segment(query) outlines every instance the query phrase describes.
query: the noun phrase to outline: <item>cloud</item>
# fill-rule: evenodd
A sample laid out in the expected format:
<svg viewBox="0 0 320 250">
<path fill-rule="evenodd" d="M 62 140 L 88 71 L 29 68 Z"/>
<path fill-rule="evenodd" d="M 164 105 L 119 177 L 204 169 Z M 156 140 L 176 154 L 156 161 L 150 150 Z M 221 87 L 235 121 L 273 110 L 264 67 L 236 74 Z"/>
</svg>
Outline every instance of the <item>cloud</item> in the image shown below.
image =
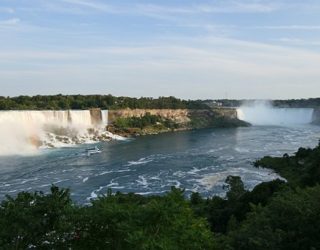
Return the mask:
<svg viewBox="0 0 320 250">
<path fill-rule="evenodd" d="M 54 31 L 54 29 L 46 27 L 35 25 L 37 24 L 31 24 L 27 22 L 23 21 L 19 18 L 12 18 L 4 20 L 0 20 L 0 29 L 1 31 L 5 31 L 10 33 L 21 34 L 26 33 L 24 34 L 32 33 L 37 35 L 38 36 L 44 34 L 39 32 L 50 32 Z M 8 33 L 2 32 L 4 33 L 0 33 L 0 39 L 2 39 L 6 38 L 7 34 Z"/>
<path fill-rule="evenodd" d="M 222 4 L 217 6 L 210 4 L 212 5 L 201 5 L 195 6 L 195 10 L 205 13 L 265 13 L 275 11 L 279 9 L 279 6 L 275 4 L 270 3 L 246 2 L 227 1 Z"/>
<path fill-rule="evenodd" d="M 194 15 L 203 14 L 226 13 L 265 13 L 274 11 L 278 10 L 280 6 L 273 3 L 262 3 L 254 1 L 247 2 L 237 1 L 217 1 L 216 3 L 204 4 L 192 4 L 180 6 L 168 5 L 142 4 L 136 5 L 136 10 L 141 14 L 158 17 L 160 17 L 163 15 L 174 15 L 172 14 L 181 15 Z"/>
<path fill-rule="evenodd" d="M 66 85 L 79 82 L 88 87 L 105 89 L 107 85 L 115 89 L 118 86 L 133 87 L 137 92 L 150 86 L 149 92 L 164 89 L 180 90 L 190 94 L 208 91 L 223 93 L 222 89 L 229 86 L 235 94 L 248 92 L 251 87 L 256 88 L 264 84 L 266 89 L 269 85 L 272 92 L 279 85 L 306 85 L 305 90 L 320 78 L 320 73 L 317 67 L 320 63 L 320 55 L 317 46 L 317 32 L 320 28 L 311 18 L 301 19 L 301 25 L 290 22 L 284 23 L 279 21 L 287 20 L 298 13 L 290 1 L 241 0 L 167 1 L 137 1 L 67 0 L 45 1 L 32 0 L 23 2 L 16 10 L 20 17 L 0 20 L 1 39 L 4 45 L 0 48 L 0 79 L 2 83 L 7 82 L 10 90 L 10 83 L 24 81 L 30 84 L 34 82 L 40 85 L 46 83 L 48 78 L 54 88 L 63 90 Z M 299 31 L 311 31 L 305 39 L 292 37 L 302 35 Z M 272 37 L 285 36 L 276 40 L 269 40 L 270 34 Z M 249 42 L 244 40 L 257 40 L 266 42 Z M 54 81 L 62 83 L 55 87 Z M 278 11 L 282 13 L 269 14 Z M 246 26 L 249 22 L 253 26 Z M 86 47 L 89 43 L 93 47 Z M 281 15 L 281 19 L 275 19 Z M 309 93 L 315 93 L 314 89 Z"/>
<path fill-rule="evenodd" d="M 51 61 L 56 60 L 65 61 L 71 59 L 73 60 L 83 58 L 81 57 L 75 53 L 71 52 L 64 52 L 50 51 L 28 50 L 18 50 L 16 51 L 0 51 L 0 62 L 6 62 L 11 61 L 15 62 L 20 61 L 28 61 L 31 63 L 38 60 L 44 60 Z"/>
<path fill-rule="evenodd" d="M 0 26 L 10 26 L 15 25 L 19 23 L 20 23 L 21 20 L 18 18 L 13 18 L 5 20 L 0 20 Z"/>
<path fill-rule="evenodd" d="M 105 13 L 117 13 L 122 9 L 118 9 L 116 5 L 109 5 L 101 2 L 84 0 L 58 0 L 54 1 L 42 1 L 38 3 L 40 4 L 35 5 L 29 4 L 31 5 L 23 5 L 19 6 L 18 10 L 24 12 L 31 13 L 38 12 L 59 13 L 75 15 L 79 15 L 90 14 L 98 12 Z"/>
<path fill-rule="evenodd" d="M 320 30 L 320 25 L 279 25 L 275 26 L 256 26 L 252 28 L 257 29 L 262 29 L 279 30 L 298 30 L 309 31 Z"/>
<path fill-rule="evenodd" d="M 190 7 L 169 6 L 164 5 L 146 4 L 138 4 L 136 5 L 135 6 L 135 10 L 136 9 L 138 13 L 145 14 L 156 14 L 154 13 L 161 14 L 191 14 L 195 12 L 195 10 L 190 8 Z"/>
<path fill-rule="evenodd" d="M 33 63 L 41 65 L 44 59 L 48 62 L 44 67 L 52 67 L 65 68 L 73 65 L 84 67 L 80 72 L 83 74 L 86 67 L 100 69 L 113 68 L 124 69 L 149 69 L 172 72 L 173 70 L 195 72 L 195 76 L 202 72 L 209 71 L 224 72 L 227 79 L 229 74 L 234 74 L 243 77 L 277 77 L 287 77 L 291 78 L 298 75 L 316 75 L 320 77 L 317 65 L 320 65 L 320 54 L 300 49 L 290 48 L 259 43 L 230 39 L 220 39 L 208 37 L 203 39 L 177 40 L 168 40 L 161 44 L 153 45 L 147 44 L 139 46 L 108 47 L 86 48 L 61 51 L 24 51 L 0 52 L 0 62 L 4 63 L 8 62 L 13 63 L 17 62 L 22 63 Z M 143 74 L 139 76 L 143 78 Z"/>
<path fill-rule="evenodd" d="M 15 13 L 14 9 L 7 7 L 0 7 L 0 13 L 7 13 L 11 14 Z"/>
<path fill-rule="evenodd" d="M 211 2 L 207 4 L 200 3 L 194 4 L 190 4 L 186 3 L 182 5 L 174 4 L 144 4 L 134 1 L 123 4 L 107 4 L 103 1 L 85 0 L 61 0 L 53 2 L 44 2 L 43 5 L 48 11 L 71 12 L 75 14 L 81 14 L 93 11 L 124 15 L 137 15 L 146 16 L 159 19 L 166 19 L 174 17 L 174 15 L 197 15 L 202 14 L 225 13 L 266 13 L 278 10 L 281 5 L 273 3 L 262 2 L 254 0 L 247 1 L 241 0 L 243 1 L 228 0 Z M 38 6 L 35 10 L 41 10 Z"/>
<path fill-rule="evenodd" d="M 168 68 L 175 67 L 173 68 L 204 69 L 222 69 L 229 72 L 240 72 L 247 75 L 268 75 L 269 73 L 284 72 L 296 73 L 296 65 L 300 65 L 298 59 L 307 64 L 312 61 L 316 66 L 320 61 L 320 55 L 306 51 L 293 49 L 277 46 L 231 39 L 220 39 L 207 37 L 209 38 L 199 39 L 191 39 L 189 42 L 173 41 L 168 40 L 166 44 L 155 46 L 98 48 L 94 50 L 84 50 L 79 53 L 110 56 L 112 61 L 112 57 L 118 57 L 123 56 L 125 60 L 120 62 L 121 65 L 132 62 L 133 66 L 140 62 L 143 67 L 149 64 Z M 317 67 L 314 66 L 309 69 L 318 71 Z M 127 60 L 128 56 L 132 60 Z"/>
<path fill-rule="evenodd" d="M 282 37 L 284 38 L 274 39 L 273 40 L 273 41 L 280 42 L 285 44 L 301 46 L 320 46 L 320 41 L 318 40 L 308 40 L 297 38 L 292 38 Z"/>
<path fill-rule="evenodd" d="M 81 0 L 60 0 L 63 2 L 69 4 L 74 5 L 91 9 L 104 12 L 114 12 L 116 11 L 114 7 L 110 5 L 106 5 L 108 4 L 93 1 Z"/>
</svg>

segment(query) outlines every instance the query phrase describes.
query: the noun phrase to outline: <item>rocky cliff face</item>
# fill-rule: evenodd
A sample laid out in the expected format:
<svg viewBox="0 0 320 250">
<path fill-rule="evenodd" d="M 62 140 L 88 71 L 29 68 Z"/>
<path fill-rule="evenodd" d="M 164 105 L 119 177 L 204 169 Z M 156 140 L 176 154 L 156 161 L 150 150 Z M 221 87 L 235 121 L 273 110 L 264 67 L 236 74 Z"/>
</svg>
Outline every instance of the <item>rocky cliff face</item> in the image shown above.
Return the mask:
<svg viewBox="0 0 320 250">
<path fill-rule="evenodd" d="M 140 117 L 141 117 L 145 116 L 148 112 L 150 115 L 156 115 L 166 119 L 169 119 L 179 124 L 182 124 L 190 122 L 190 120 L 189 115 L 190 111 L 186 109 L 122 109 L 120 110 L 109 110 L 109 123 L 111 124 L 118 118 Z"/>
<path fill-rule="evenodd" d="M 148 112 L 151 115 L 156 115 L 161 117 L 165 119 L 169 119 L 182 126 L 186 126 L 190 125 L 193 121 L 197 120 L 206 121 L 211 123 L 218 119 L 231 120 L 237 120 L 237 113 L 236 109 L 226 108 L 218 108 L 214 109 L 199 110 L 177 109 L 131 109 L 113 110 L 109 110 L 109 124 L 111 124 L 118 118 L 141 117 L 145 116 Z"/>
</svg>

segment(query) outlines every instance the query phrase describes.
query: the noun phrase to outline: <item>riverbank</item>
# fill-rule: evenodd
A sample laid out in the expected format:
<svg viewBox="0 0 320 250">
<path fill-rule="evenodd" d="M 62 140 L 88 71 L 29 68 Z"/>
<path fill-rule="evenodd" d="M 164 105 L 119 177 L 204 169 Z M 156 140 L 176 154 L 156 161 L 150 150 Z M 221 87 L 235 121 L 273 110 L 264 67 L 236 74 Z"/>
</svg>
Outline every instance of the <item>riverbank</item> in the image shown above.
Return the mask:
<svg viewBox="0 0 320 250">
<path fill-rule="evenodd" d="M 220 108 L 218 109 L 195 110 L 177 109 L 179 110 L 164 109 L 161 110 L 157 109 L 137 109 L 133 110 L 129 109 L 113 111 L 109 111 L 109 123 L 111 124 L 107 126 L 107 131 L 126 137 L 131 137 L 147 135 L 151 135 L 169 132 L 183 131 L 196 129 L 211 128 L 220 128 L 243 127 L 251 126 L 250 124 L 237 118 L 237 113 L 235 109 Z"/>
</svg>

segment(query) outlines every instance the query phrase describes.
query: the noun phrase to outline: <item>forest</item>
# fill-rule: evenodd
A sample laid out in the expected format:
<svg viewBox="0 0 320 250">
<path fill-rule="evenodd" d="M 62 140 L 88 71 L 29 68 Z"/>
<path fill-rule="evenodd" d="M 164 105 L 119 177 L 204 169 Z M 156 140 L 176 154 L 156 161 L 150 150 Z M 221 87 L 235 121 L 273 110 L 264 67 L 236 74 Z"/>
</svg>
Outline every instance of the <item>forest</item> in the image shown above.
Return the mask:
<svg viewBox="0 0 320 250">
<path fill-rule="evenodd" d="M 198 193 L 193 193 L 190 197 L 186 197 L 184 190 L 172 187 L 171 191 L 162 196 L 143 196 L 131 193 L 126 194 L 110 190 L 89 205 L 81 206 L 73 202 L 70 196 L 70 190 L 51 186 L 51 193 L 33 192 L 22 192 L 14 197 L 7 196 L 0 206 L 0 249 L 189 249 L 238 249 L 242 250 L 277 249 L 320 249 L 320 188 L 319 184 L 320 170 L 320 145 L 313 149 L 300 148 L 295 154 L 290 156 L 286 154 L 282 157 L 265 157 L 255 162 L 255 167 L 267 167 L 275 170 L 284 178 L 259 184 L 251 191 L 246 190 L 241 178 L 237 176 L 228 176 L 226 180 L 226 197 L 215 197 L 204 198 Z"/>
<path fill-rule="evenodd" d="M 97 108 L 113 110 L 126 108 L 137 109 L 206 109 L 219 106 L 230 107 L 238 107 L 245 103 L 252 102 L 255 100 L 234 100 L 230 99 L 210 100 L 184 100 L 170 96 L 171 97 L 158 97 L 160 98 L 144 97 L 137 98 L 131 97 L 118 97 L 111 95 L 60 95 L 46 95 L 28 96 L 6 97 L 0 96 L 0 110 L 63 110 L 72 109 L 81 110 L 93 108 Z M 272 102 L 274 106 L 278 107 L 299 108 L 320 108 L 320 98 L 311 98 L 309 99 L 274 100 Z"/>
<path fill-rule="evenodd" d="M 93 108 L 109 109 L 107 110 L 128 108 L 135 109 L 206 109 L 209 107 L 200 100 L 183 100 L 173 97 L 161 97 L 157 98 L 145 97 L 138 98 L 128 97 L 117 97 L 110 95 L 56 95 L 48 96 L 38 95 L 36 96 L 0 97 L 0 110 L 63 110 L 72 109 L 81 110 Z"/>
<path fill-rule="evenodd" d="M 173 121 L 169 119 L 162 118 L 161 116 L 157 115 L 151 115 L 150 113 L 146 113 L 144 116 L 140 117 L 133 117 L 123 118 L 121 117 L 116 119 L 113 124 L 116 128 L 120 129 L 137 128 L 143 129 L 149 126 L 157 126 L 162 125 L 161 127 L 167 128 L 170 129 L 175 129 L 179 127 L 179 125 Z"/>
<path fill-rule="evenodd" d="M 299 99 L 281 100 L 277 100 L 273 101 L 273 105 L 276 107 L 280 107 L 295 108 L 319 108 L 320 106 L 320 98 L 312 98 L 308 99 Z"/>
</svg>

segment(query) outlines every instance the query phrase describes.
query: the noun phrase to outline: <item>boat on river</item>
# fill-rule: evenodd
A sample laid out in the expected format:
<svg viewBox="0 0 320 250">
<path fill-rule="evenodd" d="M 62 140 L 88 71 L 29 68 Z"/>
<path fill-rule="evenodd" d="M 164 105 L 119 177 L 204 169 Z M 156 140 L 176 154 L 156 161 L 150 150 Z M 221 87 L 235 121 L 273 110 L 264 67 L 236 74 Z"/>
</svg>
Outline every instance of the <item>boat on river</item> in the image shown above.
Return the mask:
<svg viewBox="0 0 320 250">
<path fill-rule="evenodd" d="M 90 156 L 94 154 L 98 154 L 102 152 L 102 151 L 96 146 L 92 148 L 87 148 L 86 151 L 87 156 Z"/>
</svg>

